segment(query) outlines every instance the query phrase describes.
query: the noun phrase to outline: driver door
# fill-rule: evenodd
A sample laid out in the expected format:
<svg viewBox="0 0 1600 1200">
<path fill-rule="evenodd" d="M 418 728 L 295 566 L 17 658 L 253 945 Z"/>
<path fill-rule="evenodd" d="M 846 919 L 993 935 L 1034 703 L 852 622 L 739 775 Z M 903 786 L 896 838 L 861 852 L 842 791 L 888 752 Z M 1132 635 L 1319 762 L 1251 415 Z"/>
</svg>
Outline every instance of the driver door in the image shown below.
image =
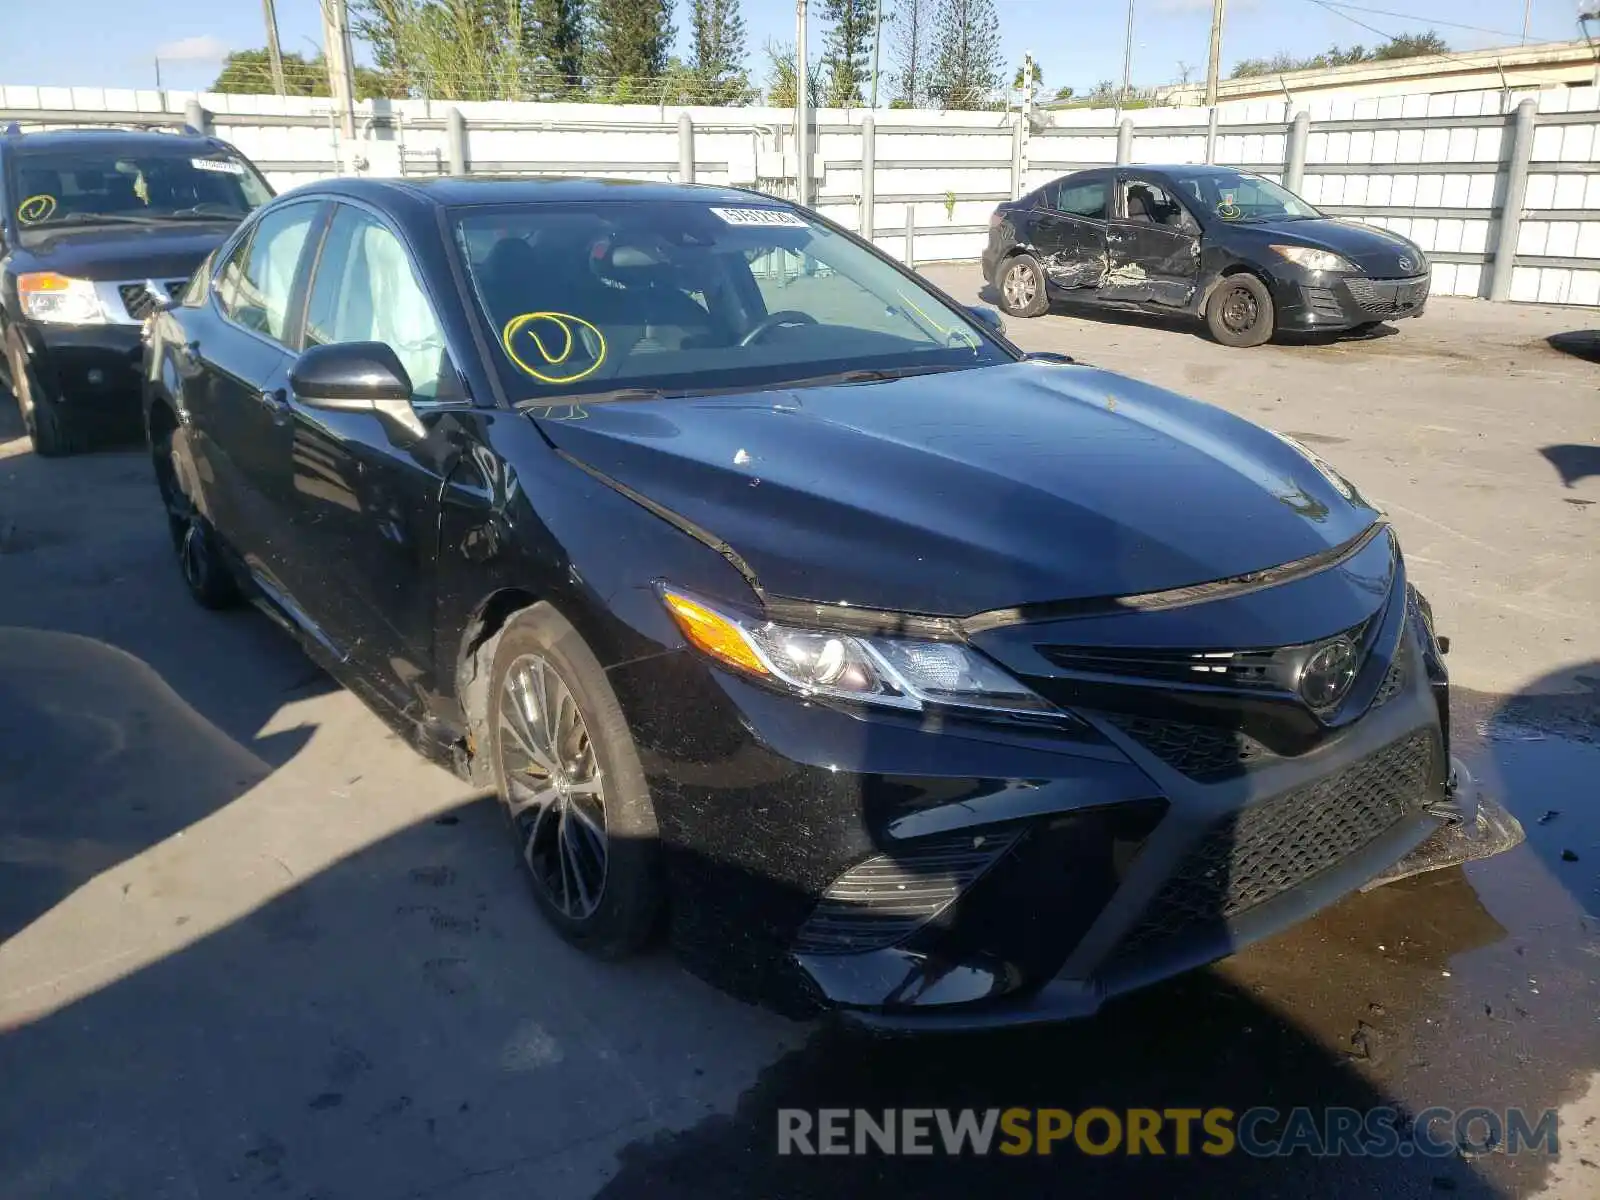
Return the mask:
<svg viewBox="0 0 1600 1200">
<path fill-rule="evenodd" d="M 1123 175 L 1118 178 L 1116 211 L 1107 234 L 1108 270 L 1105 293 L 1109 298 L 1183 308 L 1189 305 L 1197 285 L 1200 256 L 1201 226 L 1169 188 L 1138 176 Z"/>
<path fill-rule="evenodd" d="M 420 440 L 398 445 L 374 413 L 312 408 L 290 393 L 292 479 L 290 520 L 295 556 L 293 588 L 300 604 L 336 655 L 359 666 L 358 674 L 387 692 L 386 700 L 402 711 L 414 711 L 431 672 L 440 494 L 462 446 L 446 413 L 471 406 L 430 299 L 400 234 L 377 213 L 348 203 L 337 203 L 307 293 L 303 346 L 375 341 L 393 348 L 411 380 L 414 409 L 429 432 Z"/>
</svg>

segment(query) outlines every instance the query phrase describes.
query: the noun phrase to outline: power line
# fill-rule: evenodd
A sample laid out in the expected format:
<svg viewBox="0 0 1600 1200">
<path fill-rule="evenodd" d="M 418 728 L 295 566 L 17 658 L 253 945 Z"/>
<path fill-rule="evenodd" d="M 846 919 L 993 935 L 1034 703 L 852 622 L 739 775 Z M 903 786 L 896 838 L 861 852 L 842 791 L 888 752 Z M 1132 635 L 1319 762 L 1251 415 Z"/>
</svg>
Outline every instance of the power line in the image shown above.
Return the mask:
<svg viewBox="0 0 1600 1200">
<path fill-rule="evenodd" d="M 1519 38 L 1522 34 L 1456 22 L 1429 18 L 1423 18 L 1410 14 L 1346 3 L 1336 0 L 1329 0 L 1322 6 L 1333 9 L 1348 10 L 1403 19 L 1420 23 L 1494 35 L 1509 38 Z"/>
<path fill-rule="evenodd" d="M 1396 37 L 1342 11 L 1330 0 L 1308 0 L 1308 2 L 1353 23 L 1391 43 L 1397 41 Z M 1431 51 L 1414 57 L 1438 57 L 1468 65 L 1473 65 L 1466 60 L 1445 51 Z"/>
</svg>

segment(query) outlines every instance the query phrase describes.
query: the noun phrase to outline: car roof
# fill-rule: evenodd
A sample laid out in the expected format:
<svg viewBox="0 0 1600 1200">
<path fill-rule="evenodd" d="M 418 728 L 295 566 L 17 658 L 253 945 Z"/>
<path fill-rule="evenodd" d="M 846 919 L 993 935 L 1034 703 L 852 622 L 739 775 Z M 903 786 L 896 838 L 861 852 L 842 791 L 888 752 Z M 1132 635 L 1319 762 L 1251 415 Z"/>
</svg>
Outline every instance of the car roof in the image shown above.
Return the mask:
<svg viewBox="0 0 1600 1200">
<path fill-rule="evenodd" d="M 69 152 L 77 150 L 93 152 L 118 151 L 136 152 L 154 147 L 171 148 L 178 151 L 207 152 L 233 148 L 220 139 L 203 135 L 131 129 L 71 129 L 38 132 L 8 133 L 0 137 L 0 147 L 31 153 L 36 151 Z"/>
<path fill-rule="evenodd" d="M 416 203 L 450 207 L 483 205 L 615 201 L 724 203 L 746 205 L 761 203 L 788 205 L 786 200 L 722 186 L 579 177 L 535 177 L 490 175 L 392 179 L 337 177 L 295 191 L 314 191 L 322 194 L 343 195 L 375 202 L 406 200 Z"/>
</svg>

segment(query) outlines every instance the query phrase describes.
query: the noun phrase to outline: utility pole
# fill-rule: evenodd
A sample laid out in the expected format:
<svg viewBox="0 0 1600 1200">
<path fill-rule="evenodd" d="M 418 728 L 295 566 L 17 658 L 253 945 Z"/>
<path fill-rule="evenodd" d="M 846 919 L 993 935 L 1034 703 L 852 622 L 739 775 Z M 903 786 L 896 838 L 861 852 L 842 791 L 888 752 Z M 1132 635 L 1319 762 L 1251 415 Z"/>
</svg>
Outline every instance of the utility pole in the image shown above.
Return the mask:
<svg viewBox="0 0 1600 1200">
<path fill-rule="evenodd" d="M 870 106 L 874 111 L 877 107 L 878 98 L 880 50 L 883 9 L 883 0 L 877 0 L 875 7 L 875 17 L 872 68 Z"/>
<path fill-rule="evenodd" d="M 1521 38 L 1521 44 L 1525 46 L 1527 44 L 1531 17 L 1532 0 L 1525 0 L 1525 7 Z"/>
<path fill-rule="evenodd" d="M 263 6 L 267 40 L 267 46 L 274 90 L 280 96 L 286 95 L 286 88 L 274 0 L 263 0 Z"/>
<path fill-rule="evenodd" d="M 796 84 L 796 152 L 797 200 L 800 205 L 809 207 L 811 176 L 808 101 L 809 85 L 807 47 L 807 0 L 796 0 L 797 39 Z"/>
<path fill-rule="evenodd" d="M 351 44 L 346 0 L 322 0 L 325 54 L 329 75 L 331 97 L 338 112 L 342 138 L 353 141 L 355 135 L 354 106 L 354 87 Z"/>
<path fill-rule="evenodd" d="M 1224 14 L 1224 0 L 1214 0 L 1209 53 L 1205 102 L 1208 107 L 1214 107 L 1217 102 Z"/>
<path fill-rule="evenodd" d="M 1133 43 L 1135 0 L 1128 0 L 1124 64 L 1122 86 L 1116 108 L 1118 112 L 1127 104 L 1131 81 L 1131 63 Z M 1216 0 L 1219 5 L 1222 0 Z"/>
</svg>

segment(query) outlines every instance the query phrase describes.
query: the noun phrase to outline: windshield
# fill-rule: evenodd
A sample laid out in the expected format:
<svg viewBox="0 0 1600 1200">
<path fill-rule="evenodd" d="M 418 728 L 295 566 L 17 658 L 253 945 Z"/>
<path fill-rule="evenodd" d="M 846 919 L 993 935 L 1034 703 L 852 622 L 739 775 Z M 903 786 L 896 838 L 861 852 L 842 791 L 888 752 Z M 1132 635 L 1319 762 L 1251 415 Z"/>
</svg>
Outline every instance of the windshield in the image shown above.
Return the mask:
<svg viewBox="0 0 1600 1200">
<path fill-rule="evenodd" d="M 1278 184 L 1259 176 L 1241 173 L 1205 172 L 1187 176 L 1174 174 L 1173 182 L 1204 209 L 1224 220 L 1232 222 L 1248 221 L 1321 218 L 1323 214 L 1309 204 Z"/>
<path fill-rule="evenodd" d="M 17 223 L 24 233 L 80 224 L 169 221 L 188 219 L 238 220 L 271 198 L 272 190 L 251 166 L 227 151 L 209 149 L 202 153 L 163 151 L 127 153 L 73 150 L 22 152 L 15 154 L 11 181 Z"/>
<path fill-rule="evenodd" d="M 961 311 L 938 299 L 879 256 L 799 213 L 754 199 L 734 205 L 675 201 L 475 208 L 458 212 L 455 228 L 477 303 L 498 344 L 497 366 L 513 400 L 536 402 L 575 394 L 685 392 L 768 387 L 850 373 L 860 380 L 1010 362 L 1013 357 Z"/>
</svg>

